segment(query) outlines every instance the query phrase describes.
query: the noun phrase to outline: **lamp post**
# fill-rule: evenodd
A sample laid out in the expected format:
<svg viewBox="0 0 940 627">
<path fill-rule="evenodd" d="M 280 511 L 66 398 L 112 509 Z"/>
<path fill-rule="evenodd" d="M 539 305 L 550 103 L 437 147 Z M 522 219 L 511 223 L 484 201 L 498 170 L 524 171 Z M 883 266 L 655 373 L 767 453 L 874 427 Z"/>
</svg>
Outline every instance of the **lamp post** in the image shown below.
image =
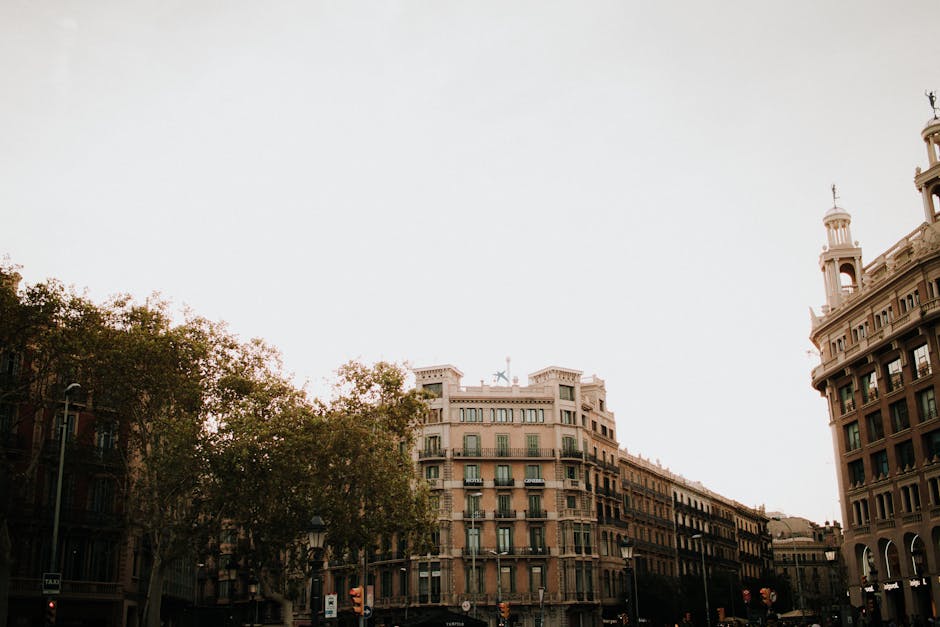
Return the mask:
<svg viewBox="0 0 940 627">
<path fill-rule="evenodd" d="M 59 572 L 57 568 L 57 554 L 59 527 L 61 508 L 61 499 L 63 480 L 67 430 L 68 426 L 69 392 L 74 389 L 82 387 L 77 383 L 71 383 L 65 388 L 64 395 L 65 398 L 63 418 L 60 427 L 60 447 L 54 511 L 53 530 L 51 554 L 50 567 L 50 572 Z"/>
<path fill-rule="evenodd" d="M 319 623 L 320 602 L 319 591 L 322 585 L 319 575 L 322 569 L 322 552 L 326 536 L 326 526 L 322 518 L 318 515 L 314 515 L 311 519 L 307 531 L 308 565 L 311 571 L 309 600 L 311 617 L 311 627 L 317 627 Z"/>
<path fill-rule="evenodd" d="M 249 593 L 254 606 L 254 619 L 252 625 L 254 627 L 258 624 L 258 603 L 257 599 L 258 587 L 258 582 L 253 574 L 249 582 Z"/>
<path fill-rule="evenodd" d="M 836 600 L 838 606 L 841 624 L 846 626 L 846 619 L 843 600 L 845 594 L 842 584 L 842 573 L 839 563 L 839 551 L 834 548 L 825 550 L 825 556 L 832 569 L 835 571 L 835 577 L 830 576 L 830 589 L 833 593 L 834 600 Z"/>
<path fill-rule="evenodd" d="M 404 595 L 405 607 L 404 618 L 407 623 L 410 601 L 410 597 L 408 589 L 409 581 L 409 571 L 407 567 L 400 567 L 400 572 L 402 572 L 404 577 L 403 581 L 404 585 L 402 587 L 403 597 Z"/>
<path fill-rule="evenodd" d="M 706 617 L 706 626 L 711 627 L 709 601 L 707 583 L 707 578 L 705 562 L 704 537 L 702 533 L 691 535 L 692 539 L 700 539 L 700 545 L 702 564 L 702 572 Z"/>
<path fill-rule="evenodd" d="M 539 608 L 540 610 L 539 623 L 538 627 L 544 627 L 544 599 L 545 589 L 544 585 L 538 588 L 539 600 Z"/>
<path fill-rule="evenodd" d="M 497 580 L 497 603 L 502 603 L 501 594 L 501 576 L 500 557 L 509 553 L 506 551 L 499 552 L 491 550 L 488 552 L 496 556 Z"/>
<path fill-rule="evenodd" d="M 796 549 L 795 545 L 793 545 L 793 550 L 797 579 L 799 606 L 801 619 L 805 617 L 804 599 L 802 589 L 802 580 L 799 559 L 799 553 Z M 775 516 L 771 519 L 783 523 L 787 528 L 789 532 L 791 541 L 795 538 L 792 529 L 786 520 L 778 516 Z"/>
<path fill-rule="evenodd" d="M 471 556 L 471 571 L 472 587 L 471 598 L 472 608 L 471 615 L 476 619 L 476 601 L 478 589 L 478 582 L 476 570 L 476 554 L 479 548 L 479 539 L 476 535 L 475 526 L 475 521 L 478 512 L 477 503 L 477 499 L 482 497 L 482 492 L 476 492 L 468 495 L 469 502 L 468 503 L 471 507 L 471 531 L 469 539 Z"/>
<path fill-rule="evenodd" d="M 638 571 L 637 565 L 634 560 L 641 555 L 634 552 L 634 542 L 628 538 L 622 538 L 620 546 L 621 555 L 625 562 L 630 562 L 632 566 L 632 573 L 634 597 L 634 608 L 635 620 L 634 625 L 639 626 L 640 616 L 638 602 L 638 589 L 637 585 Z"/>
</svg>

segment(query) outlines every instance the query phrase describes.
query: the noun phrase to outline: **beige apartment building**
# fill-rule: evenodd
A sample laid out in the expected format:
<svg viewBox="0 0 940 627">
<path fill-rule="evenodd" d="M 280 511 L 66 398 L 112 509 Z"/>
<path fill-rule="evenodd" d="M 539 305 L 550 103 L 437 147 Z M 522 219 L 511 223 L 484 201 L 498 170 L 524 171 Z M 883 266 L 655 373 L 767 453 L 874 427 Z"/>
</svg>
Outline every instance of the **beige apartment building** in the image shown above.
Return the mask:
<svg viewBox="0 0 940 627">
<path fill-rule="evenodd" d="M 630 573 L 637 572 L 640 583 L 651 574 L 678 581 L 682 573 L 701 574 L 700 550 L 688 544 L 691 534 L 704 533 L 706 569 L 716 577 L 722 572 L 732 572 L 739 594 L 742 578 L 757 577 L 770 567 L 769 538 L 762 510 L 748 508 L 713 493 L 619 447 L 613 413 L 607 405 L 605 381 L 569 368 L 548 367 L 529 375 L 526 386 L 515 380 L 502 385 L 463 386 L 461 371 L 450 365 L 415 368 L 416 385 L 433 395 L 428 422 L 423 426 L 415 456 L 439 514 L 438 548 L 427 567 L 412 568 L 402 589 L 416 591 L 410 598 L 439 605 L 496 625 L 498 601 L 509 602 L 513 626 L 535 627 L 543 617 L 545 625 L 588 627 L 619 623 L 634 597 Z M 619 550 L 623 541 L 631 541 L 638 556 L 627 565 Z M 679 547 L 680 536 L 688 546 Z"/>
<path fill-rule="evenodd" d="M 812 371 L 812 384 L 828 401 L 844 523 L 844 556 L 852 605 L 877 604 L 885 618 L 899 619 L 913 615 L 929 616 L 936 606 L 940 555 L 940 430 L 935 394 L 940 368 L 940 234 L 937 211 L 940 206 L 940 121 L 934 116 L 920 133 L 927 151 L 927 169 L 916 168 L 914 183 L 922 198 L 925 221 L 868 264 L 862 263 L 862 251 L 851 235 L 851 215 L 835 205 L 822 218 L 828 240 L 819 259 L 827 301 L 819 315 L 813 315 L 811 338 L 820 355 L 820 364 Z"/>
</svg>

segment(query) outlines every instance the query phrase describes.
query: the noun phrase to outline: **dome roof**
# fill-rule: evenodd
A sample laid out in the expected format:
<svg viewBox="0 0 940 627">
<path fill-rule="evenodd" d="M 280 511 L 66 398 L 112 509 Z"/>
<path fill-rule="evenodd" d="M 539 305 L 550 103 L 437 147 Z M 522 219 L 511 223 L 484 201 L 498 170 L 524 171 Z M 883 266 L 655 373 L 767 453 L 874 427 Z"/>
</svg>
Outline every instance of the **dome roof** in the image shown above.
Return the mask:
<svg viewBox="0 0 940 627">
<path fill-rule="evenodd" d="M 837 206 L 832 206 L 824 215 L 823 219 L 824 223 L 834 219 L 844 219 L 851 220 L 851 216 L 846 210 L 842 208 Z"/>
</svg>

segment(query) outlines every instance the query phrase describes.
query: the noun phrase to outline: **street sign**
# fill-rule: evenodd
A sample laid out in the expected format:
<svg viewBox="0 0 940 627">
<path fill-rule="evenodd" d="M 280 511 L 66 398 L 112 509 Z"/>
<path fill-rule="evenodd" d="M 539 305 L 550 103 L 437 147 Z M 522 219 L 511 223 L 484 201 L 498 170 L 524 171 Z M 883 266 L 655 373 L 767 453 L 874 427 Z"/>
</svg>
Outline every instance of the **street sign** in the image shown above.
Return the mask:
<svg viewBox="0 0 940 627">
<path fill-rule="evenodd" d="M 337 618 L 337 594 L 326 594 L 325 597 L 324 618 Z"/>
<path fill-rule="evenodd" d="M 373 611 L 371 606 L 365 606 L 363 612 L 363 614 L 364 618 L 369 619 L 372 615 Z"/>
<path fill-rule="evenodd" d="M 43 573 L 42 580 L 42 595 L 57 595 L 61 593 L 61 573 Z"/>
</svg>

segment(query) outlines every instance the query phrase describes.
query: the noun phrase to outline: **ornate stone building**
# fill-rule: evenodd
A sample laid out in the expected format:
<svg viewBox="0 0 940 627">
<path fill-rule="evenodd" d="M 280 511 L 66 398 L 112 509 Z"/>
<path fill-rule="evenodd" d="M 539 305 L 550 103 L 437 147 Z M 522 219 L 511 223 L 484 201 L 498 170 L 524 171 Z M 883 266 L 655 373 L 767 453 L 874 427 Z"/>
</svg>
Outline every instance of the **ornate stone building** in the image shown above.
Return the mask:
<svg viewBox="0 0 940 627">
<path fill-rule="evenodd" d="M 862 263 L 862 250 L 852 238 L 850 213 L 835 205 L 822 218 L 828 240 L 819 260 L 824 279 L 826 302 L 819 316 L 813 315 L 811 339 L 820 352 L 820 364 L 812 371 L 812 384 L 828 401 L 844 521 L 844 554 L 852 603 L 877 602 L 885 617 L 928 616 L 936 605 L 940 531 L 940 439 L 940 422 L 937 418 L 936 391 L 940 369 L 940 231 L 937 212 L 940 199 L 940 121 L 934 117 L 921 132 L 928 156 L 927 170 L 917 169 L 913 183 L 922 196 L 925 221 L 868 264 Z"/>
</svg>

